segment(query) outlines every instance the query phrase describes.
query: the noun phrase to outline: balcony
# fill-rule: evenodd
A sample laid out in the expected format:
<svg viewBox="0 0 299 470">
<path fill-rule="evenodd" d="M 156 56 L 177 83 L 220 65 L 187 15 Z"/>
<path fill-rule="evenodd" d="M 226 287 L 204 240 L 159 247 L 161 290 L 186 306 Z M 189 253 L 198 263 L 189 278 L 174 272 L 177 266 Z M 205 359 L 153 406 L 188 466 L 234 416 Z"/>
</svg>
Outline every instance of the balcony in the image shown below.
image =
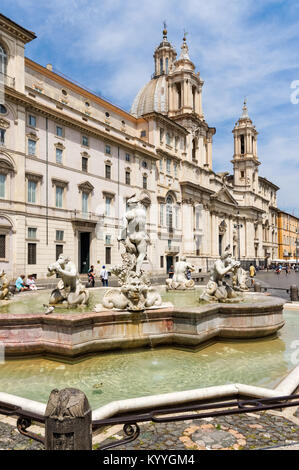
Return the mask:
<svg viewBox="0 0 299 470">
<path fill-rule="evenodd" d="M 176 245 L 172 245 L 174 246 L 167 247 L 165 250 L 165 255 L 174 255 L 179 253 L 180 249 L 180 247 Z"/>
<path fill-rule="evenodd" d="M 0 84 L 3 84 L 12 88 L 16 87 L 15 86 L 15 78 L 13 77 L 11 77 L 6 74 L 2 72 L 0 72 Z"/>
<path fill-rule="evenodd" d="M 71 214 L 71 218 L 72 222 L 77 223 L 84 223 L 86 222 L 90 224 L 97 224 L 99 221 L 99 216 L 94 213 L 81 211 L 75 209 Z"/>
</svg>

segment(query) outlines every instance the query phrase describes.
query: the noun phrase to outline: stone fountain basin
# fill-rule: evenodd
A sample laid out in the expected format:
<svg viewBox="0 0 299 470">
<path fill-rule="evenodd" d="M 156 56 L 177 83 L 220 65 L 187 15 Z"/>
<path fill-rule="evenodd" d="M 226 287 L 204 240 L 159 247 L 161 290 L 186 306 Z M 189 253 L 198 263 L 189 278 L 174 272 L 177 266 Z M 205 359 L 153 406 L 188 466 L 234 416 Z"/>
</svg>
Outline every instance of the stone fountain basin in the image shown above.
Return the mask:
<svg viewBox="0 0 299 470">
<path fill-rule="evenodd" d="M 259 338 L 272 335 L 284 325 L 283 313 L 284 299 L 260 294 L 245 294 L 245 302 L 237 304 L 215 303 L 201 305 L 194 307 L 172 307 L 162 308 L 135 313 L 107 310 L 97 313 L 93 312 L 81 313 L 77 312 L 66 314 L 53 313 L 49 315 L 41 314 L 0 314 L 0 341 L 5 347 L 5 356 L 13 356 L 31 354 L 50 354 L 69 357 L 74 357 L 89 353 L 122 349 L 161 345 L 177 345 L 189 347 L 196 347 L 205 342 L 217 337 L 230 338 Z"/>
</svg>

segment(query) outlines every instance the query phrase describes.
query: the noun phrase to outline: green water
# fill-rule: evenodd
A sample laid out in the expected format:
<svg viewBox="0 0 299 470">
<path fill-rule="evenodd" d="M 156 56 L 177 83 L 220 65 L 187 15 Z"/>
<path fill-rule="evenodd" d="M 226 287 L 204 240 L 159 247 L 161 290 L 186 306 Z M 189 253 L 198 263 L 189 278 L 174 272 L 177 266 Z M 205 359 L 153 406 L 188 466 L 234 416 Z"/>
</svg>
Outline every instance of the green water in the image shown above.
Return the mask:
<svg viewBox="0 0 299 470">
<path fill-rule="evenodd" d="M 114 400 L 197 388 L 214 385 L 238 382 L 268 387 L 276 385 L 284 375 L 296 365 L 292 363 L 291 356 L 294 351 L 291 342 L 299 338 L 299 312 L 284 310 L 286 323 L 277 336 L 262 340 L 217 342 L 198 351 L 165 348 L 150 350 L 139 350 L 102 354 L 72 363 L 65 363 L 43 358 L 33 358 L 8 361 L 0 366 L 0 391 L 6 392 L 40 401 L 47 402 L 50 391 L 54 388 L 75 387 L 85 392 L 93 409 Z"/>
<path fill-rule="evenodd" d="M 0 313 L 7 314 L 39 314 L 44 312 L 43 304 L 48 304 L 50 293 L 49 289 L 44 291 L 28 292 L 15 295 L 12 301 L 2 301 L 2 305 L 0 307 Z M 175 292 L 167 292 L 164 287 L 159 286 L 157 289 L 161 294 L 163 302 L 172 302 L 176 307 L 193 306 L 199 306 L 199 298 L 203 288 L 196 288 L 195 290 Z M 102 302 L 103 295 L 107 289 L 99 288 L 101 289 L 89 290 L 90 298 L 89 305 L 70 309 L 59 306 L 55 306 L 55 313 L 80 313 L 93 311 L 95 305 Z"/>
</svg>

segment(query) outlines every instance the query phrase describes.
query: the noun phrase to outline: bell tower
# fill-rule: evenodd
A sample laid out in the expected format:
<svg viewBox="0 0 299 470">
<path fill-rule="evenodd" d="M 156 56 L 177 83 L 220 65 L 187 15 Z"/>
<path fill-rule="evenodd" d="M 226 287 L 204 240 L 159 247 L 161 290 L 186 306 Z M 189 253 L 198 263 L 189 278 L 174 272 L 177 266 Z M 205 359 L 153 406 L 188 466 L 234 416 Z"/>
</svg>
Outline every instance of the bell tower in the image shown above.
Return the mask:
<svg viewBox="0 0 299 470">
<path fill-rule="evenodd" d="M 154 57 L 155 67 L 155 71 L 154 76 L 155 78 L 161 75 L 168 75 L 174 64 L 177 54 L 175 50 L 168 40 L 167 35 L 166 23 L 164 21 L 163 39 L 159 46 L 155 50 L 153 57 Z"/>
<path fill-rule="evenodd" d="M 195 66 L 189 56 L 189 50 L 186 39 L 186 32 L 183 38 L 183 43 L 181 47 L 181 52 L 179 58 L 174 62 L 174 66 L 169 77 L 169 117 L 178 116 L 184 114 L 194 114 L 198 118 L 203 119 L 202 106 L 202 86 L 204 82 L 200 79 L 199 72 L 195 74 Z"/>
<path fill-rule="evenodd" d="M 258 133 L 248 114 L 247 104 L 245 98 L 242 110 L 242 115 L 236 123 L 232 132 L 234 135 L 234 153 L 232 162 L 234 167 L 234 182 L 235 186 L 243 187 L 252 190 L 257 191 L 258 187 L 258 167 L 260 164 L 257 154 L 257 137 Z"/>
</svg>

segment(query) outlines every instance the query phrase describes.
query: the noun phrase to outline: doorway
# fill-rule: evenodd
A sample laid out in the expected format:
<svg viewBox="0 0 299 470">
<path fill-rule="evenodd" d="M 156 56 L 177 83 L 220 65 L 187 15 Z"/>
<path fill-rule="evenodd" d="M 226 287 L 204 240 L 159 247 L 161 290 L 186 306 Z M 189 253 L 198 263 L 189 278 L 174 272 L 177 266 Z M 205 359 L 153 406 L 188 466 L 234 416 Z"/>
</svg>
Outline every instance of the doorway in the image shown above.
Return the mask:
<svg viewBox="0 0 299 470">
<path fill-rule="evenodd" d="M 79 244 L 79 251 L 80 269 L 80 273 L 87 273 L 89 268 L 90 258 L 90 233 L 88 232 L 82 232 L 80 233 Z"/>
<path fill-rule="evenodd" d="M 166 256 L 166 271 L 168 274 L 171 265 L 173 265 L 173 256 Z"/>
</svg>

